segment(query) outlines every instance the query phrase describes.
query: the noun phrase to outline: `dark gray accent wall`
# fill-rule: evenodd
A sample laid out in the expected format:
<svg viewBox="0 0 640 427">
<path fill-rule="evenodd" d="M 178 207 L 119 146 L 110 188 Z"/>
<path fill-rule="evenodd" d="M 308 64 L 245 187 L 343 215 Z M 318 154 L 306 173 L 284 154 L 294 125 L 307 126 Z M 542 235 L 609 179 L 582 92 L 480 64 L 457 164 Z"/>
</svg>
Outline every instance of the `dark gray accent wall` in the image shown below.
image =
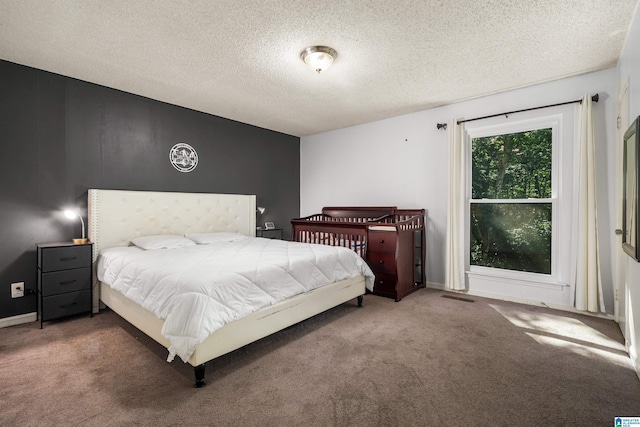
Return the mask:
<svg viewBox="0 0 640 427">
<path fill-rule="evenodd" d="M 257 194 L 257 205 L 267 207 L 265 214 L 258 217 L 258 222 L 271 221 L 284 228 L 285 238 L 290 236 L 290 219 L 299 216 L 299 160 L 300 142 L 298 138 L 81 81 L 4 61 L 0 61 L 0 253 L 0 318 L 37 311 L 36 296 L 11 299 L 11 282 L 24 281 L 27 289 L 36 289 L 36 243 L 69 240 L 80 235 L 80 223 L 63 218 L 61 211 L 68 206 L 77 206 L 84 210 L 86 219 L 87 192 L 88 188 L 221 193 Z M 195 148 L 199 157 L 198 167 L 190 173 L 178 172 L 169 162 L 169 149 L 178 142 L 186 142 Z"/>
</svg>

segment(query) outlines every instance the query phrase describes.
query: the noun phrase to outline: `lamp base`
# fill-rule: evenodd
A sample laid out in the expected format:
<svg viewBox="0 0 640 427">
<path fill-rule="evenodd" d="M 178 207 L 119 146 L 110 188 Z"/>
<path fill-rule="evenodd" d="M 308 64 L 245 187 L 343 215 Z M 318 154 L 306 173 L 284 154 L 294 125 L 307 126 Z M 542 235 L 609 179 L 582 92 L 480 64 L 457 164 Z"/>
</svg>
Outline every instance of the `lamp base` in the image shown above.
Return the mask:
<svg viewBox="0 0 640 427">
<path fill-rule="evenodd" d="M 74 238 L 72 240 L 74 244 L 84 244 L 88 243 L 88 239 L 86 238 Z"/>
</svg>

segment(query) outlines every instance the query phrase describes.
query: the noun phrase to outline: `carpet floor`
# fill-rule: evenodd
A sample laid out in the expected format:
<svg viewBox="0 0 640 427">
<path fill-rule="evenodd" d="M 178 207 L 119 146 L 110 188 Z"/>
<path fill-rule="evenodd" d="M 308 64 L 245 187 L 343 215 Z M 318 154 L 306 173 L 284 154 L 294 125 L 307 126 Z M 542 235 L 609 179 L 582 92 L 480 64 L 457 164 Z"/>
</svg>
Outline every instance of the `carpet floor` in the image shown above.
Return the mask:
<svg viewBox="0 0 640 427">
<path fill-rule="evenodd" d="M 130 425 L 289 426 L 419 426 L 465 425 L 470 426 L 612 426 L 615 416 L 640 416 L 640 382 L 625 351 L 618 325 L 610 320 L 501 301 L 473 297 L 473 303 L 452 298 L 445 292 L 425 288 L 397 302 L 368 294 L 361 309 L 352 301 L 207 363 L 205 388 L 193 389 L 193 368 L 178 359 L 167 364 L 166 350 L 108 309 L 98 314 L 47 322 L 41 331 L 37 322 L 0 329 L 0 426 L 126 426 Z"/>
</svg>

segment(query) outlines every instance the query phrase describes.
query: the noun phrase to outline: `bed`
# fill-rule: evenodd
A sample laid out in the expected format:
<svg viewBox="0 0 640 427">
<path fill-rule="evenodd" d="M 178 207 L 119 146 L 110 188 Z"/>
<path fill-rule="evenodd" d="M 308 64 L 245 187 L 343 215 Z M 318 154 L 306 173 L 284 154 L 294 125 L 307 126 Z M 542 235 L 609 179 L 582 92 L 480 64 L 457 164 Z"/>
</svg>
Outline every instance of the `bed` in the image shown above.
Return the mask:
<svg viewBox="0 0 640 427">
<path fill-rule="evenodd" d="M 102 270 L 100 254 L 125 250 L 139 256 L 136 248 L 131 248 L 130 243 L 134 238 L 153 235 L 184 235 L 188 233 L 225 233 L 243 235 L 245 239 L 235 244 L 271 246 L 279 247 L 281 252 L 286 250 L 282 246 L 296 243 L 255 238 L 256 201 L 253 195 L 148 192 L 144 191 L 93 190 L 88 191 L 89 225 L 89 237 L 94 245 L 94 263 L 97 273 L 94 277 L 107 277 Z M 357 299 L 359 307 L 367 286 L 373 287 L 373 276 L 370 270 L 361 269 L 360 273 L 293 295 L 228 322 L 217 328 L 196 344 L 185 361 L 194 367 L 196 387 L 203 387 L 206 362 L 352 299 Z M 169 350 L 169 358 L 173 358 L 170 349 L 178 347 L 172 335 L 163 334 L 167 326 L 166 320 L 155 314 L 155 308 L 143 307 L 146 303 L 127 297 L 122 290 L 116 290 L 106 283 L 98 281 L 94 285 L 93 311 L 97 312 L 102 303 Z M 201 245 L 196 245 L 196 249 L 202 251 Z M 306 245 L 315 249 L 315 245 Z M 128 260 L 123 265 L 130 265 Z"/>
<path fill-rule="evenodd" d="M 426 287 L 425 261 L 426 243 L 425 226 L 425 209 L 400 209 L 394 206 L 372 207 L 324 207 L 321 213 L 291 220 L 294 241 L 346 247 L 354 251 L 368 262 L 376 277 L 373 294 L 393 298 L 397 301 L 421 288 Z"/>
</svg>

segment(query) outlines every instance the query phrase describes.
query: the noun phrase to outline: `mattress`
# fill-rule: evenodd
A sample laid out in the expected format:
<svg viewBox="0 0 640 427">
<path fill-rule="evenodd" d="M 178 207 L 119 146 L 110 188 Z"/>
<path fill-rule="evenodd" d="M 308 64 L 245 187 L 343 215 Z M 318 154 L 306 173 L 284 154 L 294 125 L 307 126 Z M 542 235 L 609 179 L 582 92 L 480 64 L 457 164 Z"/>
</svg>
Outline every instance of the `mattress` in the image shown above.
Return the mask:
<svg viewBox="0 0 640 427">
<path fill-rule="evenodd" d="M 170 343 L 168 361 L 177 355 L 184 361 L 188 360 L 198 344 L 205 340 L 211 333 L 228 323 L 283 300 L 338 281 L 362 275 L 369 290 L 373 290 L 374 276 L 367 264 L 355 253 L 347 248 L 258 238 L 248 238 L 240 240 L 172 249 L 143 250 L 135 246 L 108 248 L 100 253 L 97 263 L 97 275 L 99 280 L 164 320 L 162 334 Z"/>
</svg>

